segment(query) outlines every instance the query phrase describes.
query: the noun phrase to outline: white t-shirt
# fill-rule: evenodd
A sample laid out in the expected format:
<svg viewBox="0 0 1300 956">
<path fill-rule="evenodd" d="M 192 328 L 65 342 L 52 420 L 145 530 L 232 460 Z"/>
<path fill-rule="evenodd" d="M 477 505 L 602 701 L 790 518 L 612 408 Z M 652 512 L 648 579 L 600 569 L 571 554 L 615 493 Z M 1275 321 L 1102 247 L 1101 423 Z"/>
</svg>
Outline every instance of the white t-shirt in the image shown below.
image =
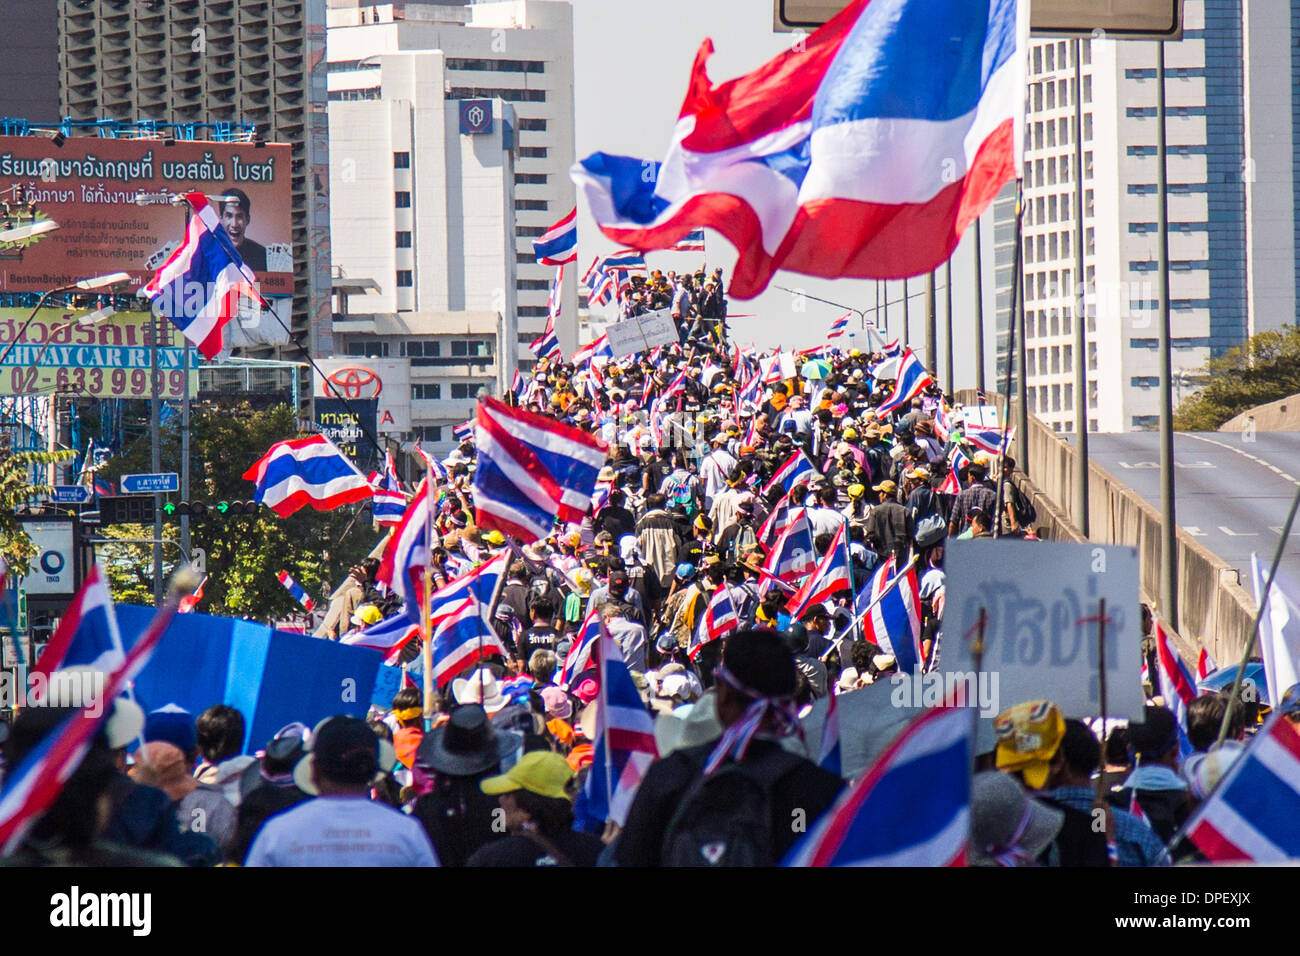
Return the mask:
<svg viewBox="0 0 1300 956">
<path fill-rule="evenodd" d="M 414 819 L 396 810 L 361 797 L 316 797 L 268 819 L 251 846 L 246 862 L 248 867 L 439 866 L 437 857 L 423 827 Z"/>
</svg>

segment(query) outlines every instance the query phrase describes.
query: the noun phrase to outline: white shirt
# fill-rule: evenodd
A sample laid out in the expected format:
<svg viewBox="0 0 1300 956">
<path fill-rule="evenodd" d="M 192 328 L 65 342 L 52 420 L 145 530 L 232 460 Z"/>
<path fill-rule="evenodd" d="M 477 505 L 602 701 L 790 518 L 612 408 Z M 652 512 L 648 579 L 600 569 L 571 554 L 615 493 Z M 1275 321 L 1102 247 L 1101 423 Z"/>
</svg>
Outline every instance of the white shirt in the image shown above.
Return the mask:
<svg viewBox="0 0 1300 956">
<path fill-rule="evenodd" d="M 838 511 L 826 507 L 816 506 L 807 509 L 807 517 L 812 527 L 814 538 L 824 534 L 834 535 L 845 524 L 845 517 Z"/>
<path fill-rule="evenodd" d="M 700 476 L 704 482 L 704 497 L 711 506 L 713 498 L 726 486 L 726 480 L 736 466 L 737 462 L 724 448 L 717 448 L 701 462 L 699 470 Z"/>
<path fill-rule="evenodd" d="M 419 866 L 432 867 L 440 865 L 422 824 L 400 812 L 362 797 L 316 797 L 268 819 L 251 846 L 245 866 L 253 867 Z"/>
</svg>

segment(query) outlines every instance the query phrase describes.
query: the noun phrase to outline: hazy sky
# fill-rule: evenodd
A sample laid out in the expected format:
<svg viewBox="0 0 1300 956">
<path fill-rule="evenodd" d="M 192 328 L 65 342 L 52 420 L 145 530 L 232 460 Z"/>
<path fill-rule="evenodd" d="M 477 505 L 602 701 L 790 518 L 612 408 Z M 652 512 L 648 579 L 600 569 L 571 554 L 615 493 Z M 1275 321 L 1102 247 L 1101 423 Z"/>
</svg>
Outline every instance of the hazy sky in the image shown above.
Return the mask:
<svg viewBox="0 0 1300 956">
<path fill-rule="evenodd" d="M 576 144 L 579 159 L 597 151 L 658 160 L 664 159 L 696 50 L 705 38 L 713 39 L 715 52 L 709 63 L 709 75 L 715 84 L 752 70 L 794 41 L 792 35 L 772 32 L 773 0 L 657 0 L 649 5 L 635 0 L 573 0 L 575 28 Z M 819 341 L 843 310 L 807 300 L 805 312 L 795 311 L 793 295 L 770 288 L 754 300 L 730 300 L 730 313 L 756 315 L 731 322 L 732 334 L 743 343 L 807 347 Z M 953 255 L 955 370 L 956 388 L 974 385 L 974 330 L 972 229 Z M 877 301 L 875 281 L 821 279 L 779 271 L 772 283 L 869 311 Z M 992 213 L 985 214 L 983 234 L 985 283 L 986 385 L 992 380 L 994 315 Z M 612 251 L 617 246 L 598 232 L 581 197 L 579 201 L 579 264 L 584 270 L 594 256 Z M 921 356 L 924 336 L 924 277 L 909 281 L 911 345 Z M 736 254 L 725 239 L 710 230 L 705 243 L 709 266 L 722 265 L 729 275 Z M 693 268 L 700 263 L 696 253 L 651 253 L 647 258 L 652 268 Z M 937 300 L 940 372 L 944 361 L 944 294 L 941 268 Z M 891 338 L 901 329 L 902 308 L 900 303 L 889 310 Z M 889 283 L 889 301 L 901 300 L 902 282 Z"/>
</svg>

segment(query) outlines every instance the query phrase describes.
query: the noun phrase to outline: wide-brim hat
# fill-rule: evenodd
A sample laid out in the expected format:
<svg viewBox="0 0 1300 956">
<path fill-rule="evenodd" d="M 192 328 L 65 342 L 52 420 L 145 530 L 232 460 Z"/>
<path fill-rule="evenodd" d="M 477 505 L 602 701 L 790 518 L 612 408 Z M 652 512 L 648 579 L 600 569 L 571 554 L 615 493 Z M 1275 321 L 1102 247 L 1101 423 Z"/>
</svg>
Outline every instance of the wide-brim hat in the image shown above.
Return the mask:
<svg viewBox="0 0 1300 956">
<path fill-rule="evenodd" d="M 673 713 L 661 714 L 655 718 L 654 730 L 657 752 L 661 758 L 676 750 L 697 746 L 717 740 L 724 731 L 717 714 L 715 694 L 709 690 L 695 703 L 681 706 Z"/>
<path fill-rule="evenodd" d="M 992 854 L 999 849 L 1005 852 L 1016 846 L 1029 858 L 1037 858 L 1055 838 L 1064 823 L 1064 811 L 1037 802 L 1024 792 L 1017 780 L 999 771 L 984 771 L 973 777 L 971 800 L 971 844 L 968 851 L 968 864 L 992 866 L 997 862 Z"/>
<path fill-rule="evenodd" d="M 415 763 L 450 776 L 471 777 L 498 768 L 504 758 L 516 751 L 522 743 L 522 737 L 514 732 L 496 730 L 483 707 L 477 704 L 466 704 L 455 708 L 446 723 L 426 733 L 417 750 Z"/>
<path fill-rule="evenodd" d="M 319 796 L 319 791 L 313 781 L 314 755 L 311 751 L 311 746 L 324 724 L 333 718 L 326 718 L 316 725 L 307 744 L 307 751 L 294 767 L 293 774 L 293 782 L 301 790 L 310 796 Z M 396 753 L 392 743 L 382 738 L 376 737 L 378 748 L 377 771 L 373 780 L 375 784 L 396 765 Z"/>
<path fill-rule="evenodd" d="M 453 696 L 458 704 L 481 704 L 489 715 L 501 710 L 508 702 L 507 698 L 502 694 L 498 680 L 493 672 L 486 668 L 478 668 L 467 678 L 457 678 L 452 683 Z"/>
</svg>

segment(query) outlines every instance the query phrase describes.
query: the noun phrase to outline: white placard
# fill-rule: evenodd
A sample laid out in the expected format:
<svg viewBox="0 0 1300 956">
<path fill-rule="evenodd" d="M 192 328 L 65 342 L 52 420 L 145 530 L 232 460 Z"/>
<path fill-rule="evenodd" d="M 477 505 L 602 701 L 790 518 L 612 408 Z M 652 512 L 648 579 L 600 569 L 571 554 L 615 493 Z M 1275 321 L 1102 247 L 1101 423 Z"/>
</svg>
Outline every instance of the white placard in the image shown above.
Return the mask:
<svg viewBox="0 0 1300 956">
<path fill-rule="evenodd" d="M 605 331 L 616 360 L 660 346 L 677 342 L 679 338 L 676 324 L 667 308 L 626 319 L 608 326 Z"/>
</svg>

